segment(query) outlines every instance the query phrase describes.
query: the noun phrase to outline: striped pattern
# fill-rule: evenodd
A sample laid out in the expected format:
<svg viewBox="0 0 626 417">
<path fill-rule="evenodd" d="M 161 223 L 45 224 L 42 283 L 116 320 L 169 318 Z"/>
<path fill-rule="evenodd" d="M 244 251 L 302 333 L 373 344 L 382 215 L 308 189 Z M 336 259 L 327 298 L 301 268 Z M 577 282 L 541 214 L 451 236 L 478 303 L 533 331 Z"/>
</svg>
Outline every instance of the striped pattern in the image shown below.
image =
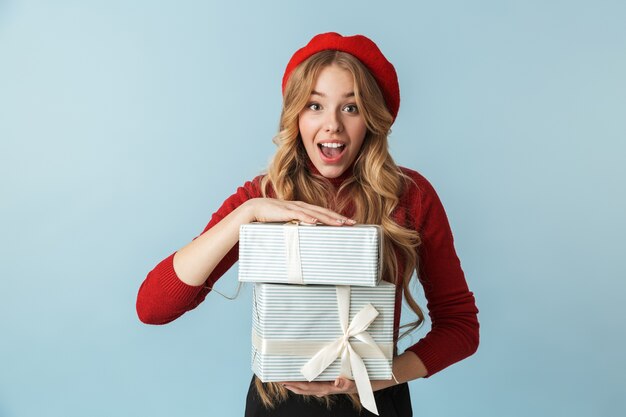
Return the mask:
<svg viewBox="0 0 626 417">
<path fill-rule="evenodd" d="M 317 341 L 331 342 L 342 335 L 337 310 L 335 286 L 310 286 L 256 283 L 253 292 L 253 336 L 268 340 Z M 393 333 L 395 285 L 384 281 L 376 287 L 351 287 L 350 321 L 365 304 L 370 303 L 375 307 L 379 314 L 367 330 L 377 344 L 393 346 Z M 288 354 L 264 354 L 253 345 L 252 350 L 252 370 L 263 382 L 280 381 L 305 381 L 300 369 L 311 357 L 294 353 Z M 363 358 L 371 380 L 391 378 L 391 359 Z M 336 359 L 316 380 L 320 381 L 334 380 L 340 374 L 340 360 Z M 350 342 L 359 343 L 353 337 Z"/>
<path fill-rule="evenodd" d="M 349 227 L 315 226 L 298 226 L 303 280 L 305 284 L 345 285 L 375 287 L 380 281 L 380 262 L 382 251 L 381 227 L 376 225 L 362 225 Z M 239 281 L 288 283 L 286 255 L 287 251 L 284 237 L 283 224 L 269 223 L 253 223 L 241 225 L 239 244 Z"/>
</svg>

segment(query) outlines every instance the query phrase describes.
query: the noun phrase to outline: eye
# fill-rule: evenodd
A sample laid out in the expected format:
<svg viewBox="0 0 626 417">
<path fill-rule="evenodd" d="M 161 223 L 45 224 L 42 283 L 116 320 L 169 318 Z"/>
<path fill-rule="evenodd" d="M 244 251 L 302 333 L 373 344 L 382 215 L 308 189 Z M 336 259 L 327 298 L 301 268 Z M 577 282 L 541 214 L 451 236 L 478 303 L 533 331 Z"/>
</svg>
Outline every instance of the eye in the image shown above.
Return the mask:
<svg viewBox="0 0 626 417">
<path fill-rule="evenodd" d="M 345 111 L 349 113 L 358 113 L 358 107 L 354 104 L 349 104 L 351 105 L 347 105 L 342 109 Z"/>
<path fill-rule="evenodd" d="M 317 103 L 313 102 L 314 103 L 309 103 L 307 106 L 307 108 L 314 111 L 318 111 L 321 110 L 321 106 Z"/>
</svg>

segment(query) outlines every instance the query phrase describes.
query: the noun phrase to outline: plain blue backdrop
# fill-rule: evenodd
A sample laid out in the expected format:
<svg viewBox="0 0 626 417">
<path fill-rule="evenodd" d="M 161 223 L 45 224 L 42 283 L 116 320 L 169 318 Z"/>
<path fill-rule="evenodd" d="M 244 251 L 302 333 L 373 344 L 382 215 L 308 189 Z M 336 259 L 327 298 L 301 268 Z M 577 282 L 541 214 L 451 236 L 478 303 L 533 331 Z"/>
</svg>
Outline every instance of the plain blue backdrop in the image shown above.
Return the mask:
<svg viewBox="0 0 626 417">
<path fill-rule="evenodd" d="M 167 326 L 141 325 L 135 314 L 136 291 L 150 269 L 201 232 L 213 212 L 235 188 L 264 169 L 275 148 L 271 140 L 277 128 L 281 102 L 280 81 L 290 55 L 318 32 L 364 33 L 375 40 L 397 69 L 403 102 L 389 142 L 397 162 L 420 171 L 435 185 L 447 210 L 462 263 L 480 310 L 481 346 L 476 354 L 429 379 L 410 383 L 415 415 L 433 417 L 626 416 L 626 327 L 624 323 L 626 204 L 626 7 L 623 1 L 469 1 L 357 2 L 119 1 L 0 1 L 0 383 L 0 417 L 141 416 L 241 416 L 250 376 L 250 286 L 233 302 L 212 293 L 200 307 Z M 218 289 L 231 295 L 237 286 L 235 266 L 218 284 Z M 428 325 L 414 335 L 413 343 L 427 332 Z"/>
</svg>

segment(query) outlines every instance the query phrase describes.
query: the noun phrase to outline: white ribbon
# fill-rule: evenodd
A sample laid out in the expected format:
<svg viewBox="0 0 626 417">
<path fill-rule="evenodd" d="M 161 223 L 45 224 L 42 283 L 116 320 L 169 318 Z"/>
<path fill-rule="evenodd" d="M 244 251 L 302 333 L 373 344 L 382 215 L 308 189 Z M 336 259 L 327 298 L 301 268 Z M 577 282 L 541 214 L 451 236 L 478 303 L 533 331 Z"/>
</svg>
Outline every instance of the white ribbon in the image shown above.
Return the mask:
<svg viewBox="0 0 626 417">
<path fill-rule="evenodd" d="M 350 378 L 354 375 L 357 390 L 362 406 L 378 416 L 378 412 L 372 388 L 364 362 L 351 345 L 349 339 L 353 337 L 374 348 L 378 357 L 385 358 L 384 354 L 376 344 L 370 334 L 365 331 L 378 315 L 378 311 L 370 304 L 365 305 L 355 316 L 348 326 L 350 302 L 350 286 L 337 286 L 336 290 L 340 323 L 344 335 L 328 344 L 320 350 L 301 368 L 301 372 L 309 382 L 313 380 L 329 366 L 337 357 L 341 357 L 341 375 Z"/>
<path fill-rule="evenodd" d="M 272 339 L 262 338 L 253 328 L 252 333 L 252 345 L 256 352 L 265 355 L 296 356 L 309 357 L 313 356 L 330 343 L 326 340 L 280 339 Z M 352 341 L 351 345 L 358 355 L 362 358 L 379 358 L 379 354 L 378 350 L 382 351 L 388 361 L 393 357 L 393 343 L 378 343 L 374 347 L 359 341 Z"/>
<path fill-rule="evenodd" d="M 284 239 L 286 246 L 287 272 L 287 279 L 289 284 L 298 284 L 303 285 L 304 283 L 302 273 L 299 237 L 299 228 L 297 223 L 288 223 L 284 225 Z"/>
</svg>

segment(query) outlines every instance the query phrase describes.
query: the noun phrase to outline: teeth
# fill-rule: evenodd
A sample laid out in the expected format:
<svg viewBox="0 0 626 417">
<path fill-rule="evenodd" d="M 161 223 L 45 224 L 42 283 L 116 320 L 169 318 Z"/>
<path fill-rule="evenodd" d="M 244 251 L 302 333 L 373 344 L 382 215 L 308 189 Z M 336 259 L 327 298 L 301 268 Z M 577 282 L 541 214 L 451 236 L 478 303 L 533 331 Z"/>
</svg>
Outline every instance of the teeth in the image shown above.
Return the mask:
<svg viewBox="0 0 626 417">
<path fill-rule="evenodd" d="M 345 146 L 343 144 L 335 143 L 323 143 L 319 146 L 330 148 L 337 148 Z"/>
</svg>

